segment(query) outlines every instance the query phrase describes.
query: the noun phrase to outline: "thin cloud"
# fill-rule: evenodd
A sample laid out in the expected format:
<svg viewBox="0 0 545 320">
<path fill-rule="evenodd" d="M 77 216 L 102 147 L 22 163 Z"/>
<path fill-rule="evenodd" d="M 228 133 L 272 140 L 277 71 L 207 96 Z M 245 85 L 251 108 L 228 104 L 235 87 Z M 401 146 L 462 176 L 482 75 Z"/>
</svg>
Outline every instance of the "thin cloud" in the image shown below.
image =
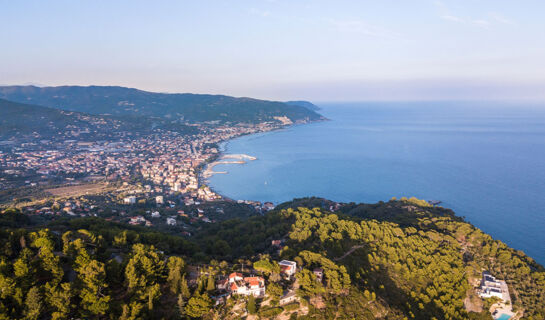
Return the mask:
<svg viewBox="0 0 545 320">
<path fill-rule="evenodd" d="M 466 23 L 465 19 L 451 15 L 441 15 L 443 16 L 439 16 L 444 20 L 455 22 L 462 23 Z"/>
<path fill-rule="evenodd" d="M 499 23 L 509 25 L 516 25 L 516 22 L 496 12 L 493 12 L 489 13 L 490 18 Z"/>
<path fill-rule="evenodd" d="M 483 19 L 468 19 L 456 16 L 450 15 L 441 15 L 440 18 L 447 21 L 461 24 L 479 26 L 477 27 L 489 28 L 490 24 L 491 23 L 487 20 Z"/>
<path fill-rule="evenodd" d="M 472 24 L 486 28 L 488 28 L 489 27 L 491 23 L 487 20 L 483 19 L 475 19 L 477 20 L 472 20 L 470 21 Z"/>
<path fill-rule="evenodd" d="M 462 24 L 475 26 L 483 28 L 488 29 L 493 25 L 496 24 L 515 25 L 516 23 L 512 20 L 506 17 L 499 13 L 495 12 L 490 12 L 481 18 L 461 17 L 457 15 L 452 14 L 448 7 L 441 0 L 437 0 L 432 2 L 438 9 L 440 13 L 439 17 L 444 20 L 450 22 Z"/>
</svg>

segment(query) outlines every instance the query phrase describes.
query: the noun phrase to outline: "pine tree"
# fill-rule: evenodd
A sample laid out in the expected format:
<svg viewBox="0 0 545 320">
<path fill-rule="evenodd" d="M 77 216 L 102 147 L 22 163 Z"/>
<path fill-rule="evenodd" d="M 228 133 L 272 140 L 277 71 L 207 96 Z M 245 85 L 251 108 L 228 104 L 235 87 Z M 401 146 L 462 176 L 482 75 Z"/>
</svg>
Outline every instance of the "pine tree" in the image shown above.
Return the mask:
<svg viewBox="0 0 545 320">
<path fill-rule="evenodd" d="M 113 244 L 117 247 L 124 247 L 127 243 L 127 231 L 123 231 L 120 235 L 116 235 L 114 238 L 114 242 Z"/>
<path fill-rule="evenodd" d="M 39 249 L 40 264 L 42 269 L 49 272 L 51 280 L 58 284 L 62 279 L 64 272 L 60 264 L 60 258 L 53 253 L 54 247 L 54 243 L 50 237 L 49 230 L 47 229 L 42 229 L 37 232 L 31 233 L 31 239 L 33 239 L 32 246 Z"/>
<path fill-rule="evenodd" d="M 183 317 L 185 314 L 185 306 L 186 304 L 184 296 L 181 294 L 179 294 L 177 304 L 180 316 Z"/>
<path fill-rule="evenodd" d="M 211 299 L 205 294 L 201 294 L 203 295 L 198 294 L 189 299 L 187 306 L 185 309 L 187 314 L 191 317 L 196 318 L 202 317 L 204 315 L 209 312 L 212 305 Z"/>
<path fill-rule="evenodd" d="M 168 259 L 167 267 L 168 269 L 168 276 L 167 280 L 171 291 L 174 295 L 180 293 L 182 283 L 182 277 L 183 269 L 185 264 L 182 258 L 173 256 Z"/>
<path fill-rule="evenodd" d="M 25 319 L 34 320 L 39 318 L 42 312 L 43 306 L 42 297 L 38 287 L 32 287 L 28 292 L 25 301 L 25 312 L 24 310 Z"/>
<path fill-rule="evenodd" d="M 88 264 L 80 268 L 78 278 L 82 284 L 82 288 L 80 294 L 82 308 L 94 315 L 103 315 L 108 311 L 109 307 L 110 296 L 105 294 L 104 292 L 107 286 L 105 279 L 106 277 L 104 264 L 96 260 L 91 260 Z"/>
<path fill-rule="evenodd" d="M 158 284 L 156 284 L 149 287 L 146 294 L 148 298 L 148 310 L 153 310 L 154 306 L 154 302 L 160 295 L 160 285 Z"/>
<path fill-rule="evenodd" d="M 191 295 L 190 292 L 185 276 L 185 274 L 182 278 L 181 283 L 181 287 L 180 291 L 182 295 L 185 299 L 188 299 L 190 296 Z"/>
<path fill-rule="evenodd" d="M 211 275 L 209 275 L 207 283 L 207 289 L 206 287 L 207 292 L 210 292 L 215 290 L 215 286 L 214 277 Z"/>
<path fill-rule="evenodd" d="M 120 318 L 118 319 L 123 320 L 131 320 L 142 319 L 139 316 L 143 308 L 143 305 L 137 302 L 131 302 L 129 305 L 125 304 L 123 305 L 122 310 L 122 314 Z"/>
<path fill-rule="evenodd" d="M 164 270 L 164 262 L 162 258 L 153 246 L 147 246 L 140 244 L 135 244 L 132 249 L 133 254 L 126 267 L 125 271 L 125 275 L 127 282 L 127 287 L 130 292 L 135 294 L 138 299 L 146 299 L 147 295 L 146 294 L 148 287 L 152 286 L 160 280 L 164 278 L 163 274 Z"/>
<path fill-rule="evenodd" d="M 197 295 L 202 293 L 203 291 L 204 285 L 202 277 L 201 279 L 200 277 L 197 281 L 197 287 L 194 292 L 194 295 Z"/>
<path fill-rule="evenodd" d="M 63 283 L 59 286 L 54 286 L 49 283 L 46 283 L 45 288 L 46 302 L 55 310 L 52 314 L 52 319 L 63 319 L 67 317 L 71 310 L 71 306 L 72 290 L 70 283 Z"/>
<path fill-rule="evenodd" d="M 247 309 L 248 313 L 252 314 L 256 314 L 257 310 L 255 298 L 253 295 L 250 295 L 247 304 Z"/>
<path fill-rule="evenodd" d="M 13 268 L 15 277 L 20 284 L 22 288 L 26 290 L 35 284 L 36 279 L 34 266 L 33 259 L 34 254 L 29 248 L 25 248 L 19 253 L 19 258 L 15 260 L 13 264 Z"/>
</svg>

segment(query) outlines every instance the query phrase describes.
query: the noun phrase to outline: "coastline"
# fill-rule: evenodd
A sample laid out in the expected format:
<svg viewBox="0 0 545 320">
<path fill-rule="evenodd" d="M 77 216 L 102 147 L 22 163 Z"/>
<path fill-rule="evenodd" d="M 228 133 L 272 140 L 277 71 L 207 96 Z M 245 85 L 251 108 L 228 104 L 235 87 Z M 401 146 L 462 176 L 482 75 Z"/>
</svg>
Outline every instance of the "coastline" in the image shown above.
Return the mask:
<svg viewBox="0 0 545 320">
<path fill-rule="evenodd" d="M 408 128 L 386 121 L 391 114 L 399 111 L 399 107 L 393 106 L 380 111 L 349 105 L 329 112 L 327 116 L 335 121 L 297 128 L 283 127 L 288 130 L 272 135 L 260 135 L 239 140 L 225 139 L 220 154 L 245 153 L 259 157 L 261 161 L 244 167 L 230 166 L 214 167 L 218 171 L 228 171 L 232 176 L 219 176 L 208 179 L 207 183 L 220 197 L 264 202 L 269 201 L 278 204 L 295 198 L 296 194 L 292 191 L 298 188 L 303 191 L 297 196 L 315 195 L 339 202 L 352 202 L 375 203 L 379 201 L 388 201 L 391 197 L 412 196 L 422 199 L 437 199 L 443 201 L 440 205 L 453 210 L 456 214 L 493 237 L 501 240 L 511 247 L 521 250 L 543 264 L 543 254 L 536 245 L 544 237 L 535 231 L 541 222 L 534 219 L 536 206 L 544 203 L 540 199 L 518 203 L 515 197 L 525 199 L 518 190 L 508 191 L 509 186 L 501 183 L 493 185 L 494 194 L 487 192 L 482 193 L 483 198 L 477 199 L 472 195 L 487 190 L 489 183 L 498 180 L 493 167 L 488 170 L 472 171 L 487 163 L 496 163 L 499 167 L 510 163 L 503 160 L 495 162 L 482 151 L 476 152 L 483 158 L 474 164 L 459 161 L 467 158 L 466 154 L 455 155 L 449 144 L 441 143 L 439 136 L 431 139 L 442 153 L 435 156 L 430 147 L 420 143 L 420 139 L 435 136 L 428 133 L 440 131 L 442 136 L 451 139 L 460 150 L 467 150 L 466 144 L 459 144 L 470 132 L 442 132 L 437 123 L 423 124 Z M 259 173 L 269 171 L 269 153 L 274 154 L 274 159 L 282 161 L 282 154 L 291 152 L 293 145 L 300 143 L 307 145 L 314 135 L 324 138 L 321 143 L 330 145 L 334 138 L 328 139 L 332 134 L 350 138 L 352 133 L 345 128 L 345 124 L 361 130 L 361 134 L 354 134 L 355 139 L 342 144 L 343 148 L 360 143 L 360 135 L 364 137 L 362 143 L 368 151 L 355 151 L 349 155 L 369 156 L 363 166 L 354 161 L 339 162 L 343 158 L 333 153 L 340 150 L 333 145 L 330 157 L 316 164 L 328 169 L 344 166 L 333 179 L 336 186 L 343 185 L 345 189 L 324 187 L 320 184 L 299 179 L 309 173 L 286 176 L 280 169 L 273 173 L 275 181 L 287 181 L 293 179 L 291 184 L 283 187 L 277 183 L 275 187 L 267 174 L 261 177 Z M 452 119 L 442 120 L 441 124 L 460 126 L 471 120 L 456 116 L 457 112 L 466 108 L 462 105 L 445 114 L 452 115 Z M 489 117 L 487 112 L 474 126 L 488 125 L 501 131 L 504 122 Z M 470 145 L 481 145 L 495 136 L 488 132 L 477 135 L 475 139 L 469 139 Z M 357 187 L 360 175 L 370 181 L 380 181 L 376 186 Z M 519 182 L 536 180 L 528 176 L 514 176 L 505 181 Z M 396 145 L 394 139 L 408 145 L 411 152 L 392 147 Z M 519 213 L 526 219 L 514 220 L 511 213 L 523 210 L 534 215 Z M 376 152 L 391 162 L 385 163 L 378 162 L 373 157 Z M 433 116 L 427 108 L 419 109 L 426 118 Z M 429 168 L 421 162 L 415 162 L 422 157 L 431 163 Z M 270 144 L 282 140 L 296 141 L 298 143 Z M 520 229 L 532 230 L 531 234 L 521 236 Z M 516 158 L 517 161 L 530 164 L 537 161 Z M 520 125 L 517 121 L 508 128 L 513 131 Z M 382 130 L 392 129 L 392 135 L 383 135 Z M 516 142 L 526 136 L 510 136 Z M 396 113 L 395 119 L 403 119 L 406 115 Z M 326 130 L 324 136 L 320 135 L 322 125 Z M 508 147 L 512 142 L 497 142 Z M 283 145 L 290 149 L 273 150 Z M 540 133 L 543 129 L 535 129 L 531 134 Z M 297 167 L 306 168 L 305 162 L 301 162 Z M 404 170 L 399 164 L 412 166 Z M 380 171 L 364 170 L 377 167 Z M 310 184 L 309 189 L 303 189 L 305 184 Z M 456 166 L 448 165 L 456 160 Z M 501 151 L 494 147 L 491 152 Z M 439 108 L 438 114 L 446 112 Z M 268 179 L 268 186 L 262 185 Z M 362 173 L 354 171 L 362 168 Z M 520 169 L 511 173 L 521 173 Z M 345 172 L 355 172 L 352 176 Z M 390 180 L 382 180 L 385 176 Z M 410 137 L 405 132 L 412 133 Z"/>
<path fill-rule="evenodd" d="M 242 134 L 219 142 L 219 145 L 224 144 L 224 150 L 220 147 L 217 154 L 213 157 L 209 158 L 203 166 L 199 168 L 198 177 L 198 187 L 205 185 L 213 192 L 220 197 L 220 200 L 235 202 L 239 200 L 246 201 L 255 201 L 250 199 L 232 199 L 214 189 L 209 183 L 209 179 L 215 174 L 228 174 L 228 172 L 215 172 L 211 171 L 214 166 L 221 164 L 243 164 L 247 163 L 243 161 L 235 163 L 226 162 L 222 163 L 221 160 L 223 160 L 230 156 L 227 152 L 227 146 L 230 141 L 246 136 L 260 134 L 269 133 L 286 129 L 301 125 L 306 125 L 326 121 L 331 121 L 330 119 L 323 117 L 322 119 L 313 121 L 294 123 L 281 126 L 267 130 L 246 134 Z M 250 161 L 259 160 L 255 157 L 247 154 L 241 154 L 238 156 L 248 157 Z"/>
</svg>

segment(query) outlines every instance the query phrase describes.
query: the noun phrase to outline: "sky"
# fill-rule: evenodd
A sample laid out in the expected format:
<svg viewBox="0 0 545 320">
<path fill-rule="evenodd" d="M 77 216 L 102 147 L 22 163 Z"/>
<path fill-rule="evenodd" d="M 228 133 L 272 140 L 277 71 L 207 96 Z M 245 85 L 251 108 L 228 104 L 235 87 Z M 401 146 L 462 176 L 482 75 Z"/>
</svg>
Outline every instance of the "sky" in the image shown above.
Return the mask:
<svg viewBox="0 0 545 320">
<path fill-rule="evenodd" d="M 302 99 L 318 101 L 397 100 L 521 100 L 545 100 L 545 0 L 413 0 L 409 1 L 375 0 L 332 1 L 308 0 L 129 1 L 73 0 L 24 1 L 0 0 L 0 84 L 79 85 L 119 85 L 160 92 L 185 92 L 224 94 L 277 100 Z"/>
</svg>

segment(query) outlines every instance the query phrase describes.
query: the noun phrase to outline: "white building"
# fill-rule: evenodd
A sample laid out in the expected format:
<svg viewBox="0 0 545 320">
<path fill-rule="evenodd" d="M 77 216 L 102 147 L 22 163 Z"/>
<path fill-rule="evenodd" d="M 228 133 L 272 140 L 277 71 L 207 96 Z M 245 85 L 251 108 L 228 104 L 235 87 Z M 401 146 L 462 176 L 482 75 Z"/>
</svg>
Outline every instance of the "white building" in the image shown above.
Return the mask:
<svg viewBox="0 0 545 320">
<path fill-rule="evenodd" d="M 166 220 L 167 225 L 171 225 L 172 226 L 176 225 L 176 218 L 172 217 L 168 217 Z"/>
<path fill-rule="evenodd" d="M 242 277 L 242 274 L 238 273 L 231 273 L 228 278 L 227 291 L 233 294 L 246 295 L 252 295 L 255 297 L 264 297 L 266 289 L 264 278 L 256 276 L 252 277 Z"/>
<path fill-rule="evenodd" d="M 508 287 L 504 280 L 498 280 L 487 271 L 483 271 L 482 276 L 481 285 L 479 289 L 479 295 L 483 298 L 487 298 L 496 297 L 501 299 L 505 302 L 510 301 L 510 297 Z"/>
<path fill-rule="evenodd" d="M 136 202 L 136 196 L 127 196 L 129 197 L 125 197 L 123 201 L 124 201 L 125 204 L 135 204 Z"/>
<path fill-rule="evenodd" d="M 292 276 L 296 273 L 296 269 L 297 267 L 296 262 L 293 261 L 283 260 L 279 262 L 279 265 L 281 269 L 281 273 L 291 277 Z"/>
<path fill-rule="evenodd" d="M 181 183 L 177 182 L 175 184 L 174 182 L 173 189 L 173 190 L 177 192 L 180 191 L 181 191 Z"/>
<path fill-rule="evenodd" d="M 290 290 L 282 296 L 279 300 L 279 304 L 282 305 L 283 305 L 296 301 L 300 300 L 299 299 L 297 296 L 295 291 L 291 290 Z"/>
<path fill-rule="evenodd" d="M 144 217 L 140 216 L 135 216 L 130 218 L 129 224 L 134 225 L 141 224 L 139 223 L 146 222 L 146 219 Z"/>
</svg>

